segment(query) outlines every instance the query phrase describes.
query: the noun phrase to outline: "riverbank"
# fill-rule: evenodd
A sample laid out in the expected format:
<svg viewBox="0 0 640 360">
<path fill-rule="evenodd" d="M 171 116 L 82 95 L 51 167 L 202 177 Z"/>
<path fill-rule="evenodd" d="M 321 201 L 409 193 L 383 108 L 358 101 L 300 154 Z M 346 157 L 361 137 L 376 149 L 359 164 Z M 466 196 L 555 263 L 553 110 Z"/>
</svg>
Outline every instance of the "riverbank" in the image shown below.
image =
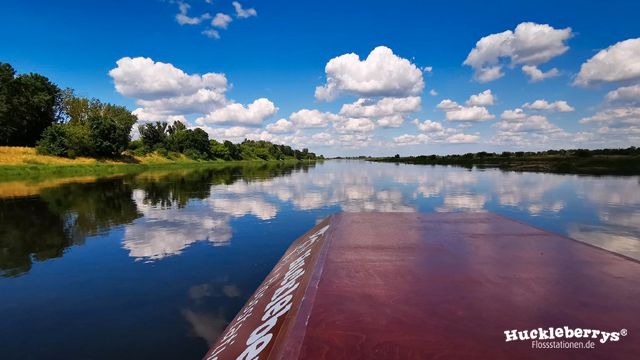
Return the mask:
<svg viewBox="0 0 640 360">
<path fill-rule="evenodd" d="M 142 156 L 131 156 L 118 159 L 99 159 L 80 157 L 72 159 L 61 157 L 36 154 L 35 148 L 23 147 L 0 147 L 0 182 L 18 180 L 33 179 L 33 180 L 53 178 L 84 176 L 94 176 L 98 177 L 141 172 L 151 170 L 174 169 L 225 166 L 236 166 L 244 164 L 275 163 L 295 163 L 303 161 L 294 159 L 280 160 L 236 160 L 232 161 L 214 160 L 193 160 L 182 154 L 176 154 L 170 158 L 164 157 L 155 153 Z"/>
<path fill-rule="evenodd" d="M 591 155 L 587 157 L 572 154 L 566 155 L 533 155 L 511 156 L 479 156 L 475 154 L 469 155 L 447 156 L 421 156 L 399 157 L 369 158 L 368 161 L 400 163 L 422 165 L 450 165 L 471 168 L 497 168 L 507 171 L 543 172 L 569 174 L 602 175 L 640 175 L 640 155 Z"/>
</svg>

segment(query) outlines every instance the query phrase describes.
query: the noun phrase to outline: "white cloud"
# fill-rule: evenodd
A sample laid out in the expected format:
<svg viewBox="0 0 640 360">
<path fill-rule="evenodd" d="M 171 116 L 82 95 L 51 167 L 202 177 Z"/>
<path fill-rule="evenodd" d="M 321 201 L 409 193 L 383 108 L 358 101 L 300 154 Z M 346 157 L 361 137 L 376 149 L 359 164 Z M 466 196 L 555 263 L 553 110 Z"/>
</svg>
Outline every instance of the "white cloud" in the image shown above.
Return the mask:
<svg viewBox="0 0 640 360">
<path fill-rule="evenodd" d="M 433 96 L 437 96 L 438 94 L 438 93 L 435 89 L 431 89 L 429 92 L 429 95 Z"/>
<path fill-rule="evenodd" d="M 131 113 L 137 116 L 139 122 L 157 122 L 155 121 L 174 123 L 172 122 L 179 121 L 185 123 L 186 119 L 184 115 L 172 115 L 165 112 L 156 112 L 143 108 L 137 108 Z"/>
<path fill-rule="evenodd" d="M 555 77 L 560 74 L 558 68 L 553 68 L 545 72 L 544 72 L 534 65 L 522 65 L 522 71 L 529 76 L 530 82 L 536 82 L 541 81 L 545 79 Z"/>
<path fill-rule="evenodd" d="M 223 127 L 210 127 L 206 125 L 203 125 L 198 127 L 207 132 L 210 138 L 220 141 L 228 140 L 233 142 L 237 142 L 241 141 L 249 136 L 253 132 L 255 132 L 256 128 L 250 128 L 241 126 Z"/>
<path fill-rule="evenodd" d="M 580 124 L 589 124 L 594 123 L 611 127 L 640 126 L 640 107 L 617 107 L 613 108 L 608 108 L 601 111 L 590 117 L 586 117 L 580 120 Z"/>
<path fill-rule="evenodd" d="M 621 87 L 615 90 L 609 92 L 606 96 L 606 100 L 609 102 L 613 102 L 635 104 L 640 104 L 640 85 L 634 85 L 632 86 Z"/>
<path fill-rule="evenodd" d="M 448 143 L 452 144 L 457 143 L 472 143 L 476 142 L 481 138 L 477 135 L 469 135 L 461 133 L 456 128 L 446 128 L 440 123 L 428 120 L 421 122 L 415 118 L 412 122 L 418 129 L 422 133 L 416 134 L 404 134 L 393 138 L 394 143 L 401 145 L 406 145 L 430 143 Z"/>
<path fill-rule="evenodd" d="M 459 105 L 458 103 L 449 99 L 445 99 L 438 104 L 437 108 L 445 112 L 446 119 L 450 121 L 457 121 L 476 122 L 489 120 L 495 118 L 485 107 L 479 106 L 471 106 L 467 107 Z"/>
<path fill-rule="evenodd" d="M 423 122 L 421 122 L 416 119 L 414 119 L 412 123 L 415 124 L 419 131 L 424 132 L 441 132 L 445 130 L 441 123 L 435 122 L 430 120 L 426 120 Z"/>
<path fill-rule="evenodd" d="M 404 117 L 400 115 L 392 115 L 383 117 L 377 119 L 376 122 L 379 126 L 386 128 L 397 128 L 401 126 L 404 122 Z"/>
<path fill-rule="evenodd" d="M 391 97 L 406 97 L 419 94 L 425 88 L 421 70 L 408 60 L 397 56 L 387 47 L 379 46 L 372 51 L 365 60 L 360 60 L 359 56 L 353 53 L 341 55 L 330 60 L 325 67 L 327 81 L 325 85 L 316 88 L 315 95 L 317 99 L 329 101 L 334 99 L 341 93 L 346 92 L 362 97 L 382 96 Z"/>
<path fill-rule="evenodd" d="M 430 142 L 431 138 L 428 135 L 424 134 L 410 135 L 412 134 L 404 134 L 393 138 L 393 140 L 396 144 L 401 145 L 413 145 L 422 143 L 426 143 Z"/>
<path fill-rule="evenodd" d="M 522 106 L 527 109 L 536 110 L 556 111 L 563 112 L 572 112 L 576 109 L 572 107 L 565 101 L 561 100 L 550 103 L 543 99 L 540 100 L 537 100 L 532 103 L 526 103 Z"/>
<path fill-rule="evenodd" d="M 207 29 L 202 31 L 202 34 L 209 38 L 220 39 L 220 35 L 218 31 L 213 29 Z"/>
<path fill-rule="evenodd" d="M 421 98 L 418 96 L 410 96 L 412 97 L 398 98 L 389 97 L 383 98 L 376 102 L 369 99 L 359 99 L 355 102 L 350 104 L 344 104 L 340 111 L 340 115 L 351 117 L 380 117 L 394 115 L 401 113 L 408 113 L 420 110 L 421 102 Z"/>
<path fill-rule="evenodd" d="M 502 113 L 501 121 L 491 126 L 498 130 L 494 142 L 500 144 L 515 144 L 523 146 L 543 143 L 552 140 L 566 139 L 571 135 L 551 122 L 545 116 L 539 115 L 532 115 L 524 113 L 522 109 L 517 108 L 513 110 L 507 110 Z"/>
<path fill-rule="evenodd" d="M 372 132 L 375 128 L 375 123 L 371 120 L 367 118 L 345 118 L 347 119 L 342 119 L 335 123 L 333 127 L 339 133 L 364 132 Z"/>
<path fill-rule="evenodd" d="M 186 14 L 190 8 L 189 4 L 182 2 L 178 3 L 179 8 L 179 12 L 175 17 L 177 22 L 181 25 L 198 25 L 204 20 L 210 19 L 212 17 L 208 12 L 198 17 L 190 17 Z"/>
<path fill-rule="evenodd" d="M 466 101 L 466 105 L 473 106 L 487 106 L 492 105 L 494 104 L 495 98 L 492 93 L 493 92 L 489 89 L 486 90 L 476 95 L 471 95 L 469 99 Z"/>
<path fill-rule="evenodd" d="M 505 110 L 501 115 L 501 119 L 506 120 L 518 120 L 523 119 L 527 117 L 527 114 L 520 108 L 515 108 L 517 109 L 509 110 Z"/>
<path fill-rule="evenodd" d="M 248 18 L 250 17 L 257 16 L 257 11 L 253 8 L 244 9 L 241 4 L 237 1 L 233 1 L 232 4 L 236 12 L 236 16 L 239 18 Z"/>
<path fill-rule="evenodd" d="M 217 13 L 211 22 L 211 25 L 219 28 L 226 29 L 227 29 L 229 24 L 232 22 L 232 18 L 228 15 L 223 13 Z"/>
<path fill-rule="evenodd" d="M 477 135 L 471 135 L 459 133 L 460 134 L 455 134 L 447 138 L 445 142 L 455 144 L 470 143 L 475 143 L 479 141 L 480 137 Z"/>
<path fill-rule="evenodd" d="M 291 114 L 289 118 L 295 125 L 298 128 L 322 128 L 327 127 L 330 122 L 334 122 L 339 120 L 341 116 L 327 112 L 322 112 L 315 110 L 302 109 L 298 111 Z"/>
<path fill-rule="evenodd" d="M 332 135 L 326 132 L 322 132 L 312 135 L 312 139 L 317 142 L 322 142 L 320 143 L 328 142 L 332 139 Z"/>
<path fill-rule="evenodd" d="M 294 128 L 294 123 L 286 119 L 280 119 L 274 123 L 266 125 L 266 130 L 271 133 L 289 133 L 293 132 Z"/>
<path fill-rule="evenodd" d="M 511 65 L 521 64 L 526 65 L 538 65 L 547 62 L 553 58 L 562 54 L 569 50 L 565 43 L 572 35 L 571 28 L 556 29 L 546 24 L 538 24 L 530 22 L 523 22 L 518 25 L 514 31 L 509 30 L 499 33 L 489 35 L 480 39 L 468 55 L 463 64 L 473 67 L 475 73 L 474 77 L 481 82 L 486 82 L 494 80 L 503 76 L 501 59 L 509 59 Z"/>
<path fill-rule="evenodd" d="M 640 37 L 619 42 L 605 49 L 600 51 L 594 56 L 582 65 L 579 73 L 575 80 L 574 84 L 582 86 L 587 86 L 591 84 L 606 82 L 616 82 L 640 79 Z"/>
<path fill-rule="evenodd" d="M 146 100 L 140 99 L 136 101 L 137 105 L 144 107 L 148 112 L 176 114 L 207 113 L 228 103 L 224 93 L 216 90 L 204 89 L 200 89 L 192 94 L 169 97 L 151 100 Z"/>
<path fill-rule="evenodd" d="M 231 103 L 221 108 L 215 110 L 211 112 L 204 117 L 201 117 L 195 120 L 200 125 L 208 123 L 217 124 L 237 124 L 253 126 L 260 126 L 264 120 L 276 113 L 277 107 L 269 100 L 265 98 L 261 98 L 246 106 L 236 103 Z"/>
<path fill-rule="evenodd" d="M 223 94 L 227 88 L 227 80 L 224 74 L 212 73 L 190 75 L 168 63 L 156 62 L 149 58 L 141 57 L 132 58 L 124 57 L 116 61 L 117 67 L 109 71 L 109 75 L 113 78 L 116 90 L 122 95 L 146 100 L 151 100 L 160 98 L 194 94 L 201 89 L 208 89 Z"/>
<path fill-rule="evenodd" d="M 398 145 L 412 145 L 430 143 L 447 143 L 452 144 L 475 143 L 479 141 L 480 137 L 477 135 L 471 135 L 460 133 L 446 136 L 444 132 L 440 132 L 435 134 L 424 133 L 414 134 L 404 134 L 393 138 L 394 143 Z"/>
</svg>

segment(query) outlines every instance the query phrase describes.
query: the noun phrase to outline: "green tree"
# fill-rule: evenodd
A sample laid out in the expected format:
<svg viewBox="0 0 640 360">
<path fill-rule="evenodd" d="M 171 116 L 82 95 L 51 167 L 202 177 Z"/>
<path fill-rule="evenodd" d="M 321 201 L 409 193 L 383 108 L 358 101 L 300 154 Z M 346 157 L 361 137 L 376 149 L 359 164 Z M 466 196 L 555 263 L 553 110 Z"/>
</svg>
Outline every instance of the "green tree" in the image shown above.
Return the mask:
<svg viewBox="0 0 640 360">
<path fill-rule="evenodd" d="M 141 139 L 147 149 L 151 151 L 156 149 L 158 147 L 164 145 L 167 136 L 166 132 L 168 124 L 165 122 L 159 122 L 154 123 L 149 123 L 142 125 L 138 127 Z"/>
<path fill-rule="evenodd" d="M 226 139 L 223 144 L 227 150 L 227 151 L 229 155 L 229 159 L 234 160 L 239 160 L 241 159 L 241 155 L 239 147 Z"/>
<path fill-rule="evenodd" d="M 34 146 L 46 128 L 60 119 L 61 101 L 61 92 L 59 88 L 42 75 L 32 73 L 15 76 L 15 70 L 8 64 L 0 63 L 0 112 L 0 144 L 12 146 Z"/>
<path fill-rule="evenodd" d="M 212 157 L 217 159 L 228 160 L 230 159 L 230 155 L 227 147 L 223 144 L 213 139 L 211 140 L 210 141 L 210 153 Z"/>
<path fill-rule="evenodd" d="M 113 157 L 118 156 L 126 149 L 130 139 L 129 134 L 130 128 L 121 127 L 113 117 L 103 116 L 93 116 L 88 119 L 88 123 L 90 131 L 90 136 L 92 143 L 91 155 L 101 157 Z"/>
<path fill-rule="evenodd" d="M 74 96 L 73 91 L 67 88 L 61 95 L 62 120 L 66 121 L 57 128 L 46 131 L 37 148 L 40 153 L 70 157 L 83 156 L 115 157 L 120 155 L 127 147 L 130 141 L 131 128 L 137 120 L 136 116 L 131 114 L 125 107 L 104 103 L 96 99 L 88 99 Z"/>
</svg>

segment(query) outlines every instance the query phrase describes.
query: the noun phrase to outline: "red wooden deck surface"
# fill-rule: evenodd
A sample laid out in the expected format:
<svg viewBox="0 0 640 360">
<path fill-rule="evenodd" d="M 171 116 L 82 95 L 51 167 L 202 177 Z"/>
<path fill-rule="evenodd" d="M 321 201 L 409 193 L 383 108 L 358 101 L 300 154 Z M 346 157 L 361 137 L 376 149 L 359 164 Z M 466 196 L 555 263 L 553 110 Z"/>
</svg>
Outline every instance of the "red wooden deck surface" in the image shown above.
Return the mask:
<svg viewBox="0 0 640 360">
<path fill-rule="evenodd" d="M 333 216 L 317 227 L 330 225 L 323 238 L 316 243 L 290 310 L 279 319 L 270 342 L 257 355 L 264 359 L 640 359 L 640 263 L 570 239 L 552 234 L 493 214 L 435 213 L 431 214 L 343 213 Z M 603 344 L 597 339 L 557 339 L 567 341 L 595 341 L 595 349 L 532 349 L 532 340 L 506 342 L 505 330 L 525 330 L 563 326 L 612 332 L 626 329 L 627 335 Z M 207 358 L 235 358 L 249 346 L 249 335 L 259 324 L 248 321 L 238 328 L 236 341 L 225 349 Z M 273 289 L 264 291 L 268 299 Z"/>
</svg>

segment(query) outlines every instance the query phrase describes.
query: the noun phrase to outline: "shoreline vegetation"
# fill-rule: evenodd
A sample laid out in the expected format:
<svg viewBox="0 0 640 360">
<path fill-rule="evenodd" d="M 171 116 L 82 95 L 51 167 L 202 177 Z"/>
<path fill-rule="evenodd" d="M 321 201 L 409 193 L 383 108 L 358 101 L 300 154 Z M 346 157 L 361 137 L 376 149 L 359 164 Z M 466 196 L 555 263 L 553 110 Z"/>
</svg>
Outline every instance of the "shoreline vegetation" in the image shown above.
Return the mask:
<svg viewBox="0 0 640 360">
<path fill-rule="evenodd" d="M 19 180 L 39 181 L 57 178 L 86 176 L 105 177 L 152 171 L 194 169 L 203 168 L 219 168 L 263 165 L 268 166 L 288 165 L 300 163 L 314 163 L 318 161 L 323 161 L 323 158 L 312 159 L 304 159 L 288 158 L 279 160 L 255 158 L 235 160 L 212 159 L 214 160 L 193 159 L 183 154 L 175 153 L 169 153 L 167 157 L 155 152 L 142 155 L 128 155 L 118 158 L 99 159 L 86 157 L 79 157 L 72 159 L 56 156 L 38 154 L 36 149 L 27 147 L 6 147 L 0 146 L 0 183 Z"/>
<path fill-rule="evenodd" d="M 159 121 L 138 125 L 138 117 L 125 107 L 77 96 L 72 89 L 61 89 L 44 76 L 36 73 L 17 74 L 10 64 L 0 62 L 0 181 L 47 176 L 109 175 L 162 167 L 178 168 L 241 162 L 308 162 L 325 159 L 305 148 L 301 150 L 263 140 L 245 140 L 240 143 L 210 139 L 208 133 L 200 128 L 191 128 L 181 121 Z M 133 141 L 131 135 L 136 129 L 139 136 Z"/>
<path fill-rule="evenodd" d="M 552 150 L 536 152 L 510 152 L 494 153 L 482 152 L 459 155 L 426 155 L 402 157 L 398 155 L 391 157 L 359 157 L 369 161 L 411 164 L 420 165 L 450 165 L 471 168 L 498 168 L 505 171 L 542 172 L 570 174 L 599 175 L 640 175 L 640 148 L 634 147 L 623 149 L 607 149 L 589 150 L 585 149 L 563 150 Z"/>
</svg>

